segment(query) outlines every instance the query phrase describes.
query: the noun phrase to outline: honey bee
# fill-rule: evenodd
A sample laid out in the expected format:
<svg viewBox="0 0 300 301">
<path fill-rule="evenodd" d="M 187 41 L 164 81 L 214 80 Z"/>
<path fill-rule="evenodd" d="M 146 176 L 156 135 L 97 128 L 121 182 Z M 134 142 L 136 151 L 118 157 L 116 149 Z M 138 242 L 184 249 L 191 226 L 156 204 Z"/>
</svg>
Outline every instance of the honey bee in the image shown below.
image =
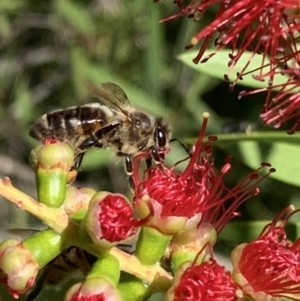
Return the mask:
<svg viewBox="0 0 300 301">
<path fill-rule="evenodd" d="M 91 103 L 80 106 L 57 110 L 43 115 L 34 122 L 29 131 L 29 135 L 39 141 L 44 142 L 48 137 L 63 142 L 68 142 L 74 147 L 75 153 L 75 160 L 70 172 L 75 171 L 75 178 L 85 153 L 90 147 L 109 148 L 118 156 L 123 156 L 125 159 L 125 168 L 128 175 L 132 175 L 132 157 L 140 152 L 149 152 L 149 156 L 153 158 L 156 162 L 160 162 L 163 158 L 163 154 L 169 147 L 169 142 L 171 134 L 170 125 L 161 117 L 155 117 L 146 111 L 131 106 L 126 94 L 119 86 L 111 82 L 106 82 L 101 84 L 99 88 L 90 84 L 90 89 L 93 95 L 100 100 L 96 103 Z"/>
</svg>

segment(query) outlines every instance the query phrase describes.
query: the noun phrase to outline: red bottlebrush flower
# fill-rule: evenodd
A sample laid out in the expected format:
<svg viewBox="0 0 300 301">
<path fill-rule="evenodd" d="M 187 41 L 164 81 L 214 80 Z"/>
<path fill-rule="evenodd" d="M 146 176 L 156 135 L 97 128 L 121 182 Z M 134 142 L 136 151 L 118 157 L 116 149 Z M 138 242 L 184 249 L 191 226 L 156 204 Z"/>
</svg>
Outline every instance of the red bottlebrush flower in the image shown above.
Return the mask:
<svg viewBox="0 0 300 301">
<path fill-rule="evenodd" d="M 300 119 L 299 115 L 300 101 L 300 93 L 292 94 L 288 94 L 284 92 L 279 94 L 272 99 L 273 100 L 265 105 L 261 114 L 262 120 L 267 124 L 272 125 L 276 128 L 280 128 L 283 124 L 290 120 L 293 120 L 293 125 L 289 132 L 290 134 L 294 133 L 298 129 L 300 129 Z"/>
<path fill-rule="evenodd" d="M 175 275 L 175 283 L 167 293 L 166 301 L 195 301 L 193 300 L 202 301 L 233 301 L 242 300 L 242 292 L 237 284 L 232 280 L 230 272 L 225 270 L 224 266 L 220 266 L 212 256 L 209 261 L 196 264 L 196 259 L 192 264 L 188 263 L 183 263 Z"/>
<path fill-rule="evenodd" d="M 135 158 L 133 176 L 136 188 L 135 194 L 137 205 L 144 200 L 151 202 L 154 211 L 154 215 L 146 224 L 153 227 L 164 233 L 176 233 L 184 227 L 190 227 L 195 228 L 202 217 L 202 222 L 209 222 L 213 224 L 218 232 L 225 226 L 226 222 L 234 216 L 234 210 L 244 201 L 250 197 L 258 193 L 257 185 L 264 177 L 260 177 L 256 171 L 242 181 L 232 189 L 227 188 L 223 181 L 224 175 L 228 172 L 231 167 L 229 158 L 223 167 L 219 172 L 214 166 L 214 161 L 211 157 L 212 147 L 212 141 L 216 140 L 216 137 L 210 137 L 208 143 L 203 143 L 209 113 L 203 113 L 204 119 L 199 136 L 186 168 L 183 172 L 176 171 L 175 168 L 180 162 L 176 163 L 170 168 L 160 165 L 149 169 L 144 173 L 144 177 L 140 181 L 139 172 L 140 158 Z M 172 232 L 174 223 L 174 218 L 180 218 L 185 220 L 181 227 Z M 224 202 L 232 201 L 230 206 L 225 209 Z"/>
<path fill-rule="evenodd" d="M 286 83 L 282 85 L 280 90 L 275 97 L 271 97 L 270 93 L 271 89 L 267 89 L 268 91 L 267 99 L 262 112 L 261 115 L 262 120 L 267 124 L 274 126 L 275 128 L 279 128 L 288 121 L 293 121 L 293 125 L 289 132 L 291 135 L 296 130 L 300 128 L 300 119 L 299 115 L 300 99 L 300 92 L 295 93 L 295 91 L 298 91 L 300 82 L 298 78 L 299 74 L 293 74 L 290 78 Z M 260 92 L 262 90 L 257 90 L 252 93 Z M 298 68 L 297 73 L 300 72 Z M 252 94 L 251 93 L 244 93 L 246 94 Z"/>
<path fill-rule="evenodd" d="M 120 194 L 115 194 L 107 192 L 96 193 L 90 202 L 88 210 L 84 220 L 84 224 L 85 228 L 94 242 L 94 243 L 109 247 L 115 245 L 137 233 L 137 229 L 143 222 L 143 220 L 138 220 L 133 217 L 133 209 L 128 199 L 124 196 Z"/>
<path fill-rule="evenodd" d="M 242 91 L 239 95 L 240 98 L 246 95 L 250 95 L 263 92 L 267 93 L 265 105 L 264 106 L 261 115 L 260 115 L 262 119 L 266 124 L 271 125 L 275 128 L 279 128 L 288 121 L 292 121 L 293 124 L 289 132 L 291 135 L 296 130 L 300 128 L 299 106 L 300 104 L 299 90 L 300 80 L 299 82 L 300 63 L 297 55 L 298 62 L 293 58 L 285 58 L 285 61 L 280 62 L 283 67 L 282 69 L 277 71 L 277 73 L 286 76 L 287 78 L 286 82 L 279 84 L 275 86 L 270 85 L 269 87 L 258 89 L 251 91 Z M 275 88 L 280 89 L 274 97 L 272 94 L 272 90 Z"/>
<path fill-rule="evenodd" d="M 116 287 L 112 283 L 112 282 L 107 279 L 103 277 L 95 277 L 87 279 L 82 283 L 76 284 L 70 288 L 65 297 L 65 301 L 122 301 L 123 299 L 120 294 Z"/>
<path fill-rule="evenodd" d="M 260 70 L 255 76 L 259 79 L 267 78 L 272 83 L 275 71 L 279 64 L 278 60 L 282 60 L 282 57 L 289 56 L 297 56 L 298 51 L 296 44 L 298 37 L 299 25 L 297 21 L 298 17 L 297 10 L 300 4 L 295 0 L 285 0 L 281 1 L 273 0 L 231 0 L 227 1 L 215 0 L 193 0 L 187 5 L 183 5 L 182 1 L 175 1 L 180 9 L 179 13 L 164 20 L 165 21 L 181 16 L 186 15 L 198 22 L 208 10 L 213 7 L 218 9 L 213 21 L 197 33 L 191 40 L 191 44 L 186 48 L 191 48 L 200 42 L 201 44 L 198 55 L 194 59 L 195 63 L 207 61 L 210 58 L 218 51 L 227 46 L 232 50 L 229 64 L 232 69 L 246 50 L 253 52 L 243 69 L 238 72 L 238 79 L 241 79 L 252 59 L 255 54 L 262 53 L 262 62 Z M 217 35 L 214 43 L 217 48 L 214 52 L 203 58 L 203 56 L 210 43 L 210 40 Z M 270 60 L 269 67 L 265 68 L 267 56 Z"/>
<path fill-rule="evenodd" d="M 241 287 L 244 293 L 259 301 L 268 300 L 281 300 L 281 298 L 286 298 L 292 300 L 299 300 L 300 288 L 300 256 L 299 249 L 300 239 L 294 242 L 288 242 L 284 227 L 290 217 L 295 211 L 291 213 L 294 207 L 290 206 L 284 210 L 269 224 L 265 227 L 257 239 L 250 243 L 241 245 L 234 249 L 232 254 L 233 270 L 233 278 Z M 282 222 L 278 225 L 280 218 L 284 218 Z"/>
</svg>

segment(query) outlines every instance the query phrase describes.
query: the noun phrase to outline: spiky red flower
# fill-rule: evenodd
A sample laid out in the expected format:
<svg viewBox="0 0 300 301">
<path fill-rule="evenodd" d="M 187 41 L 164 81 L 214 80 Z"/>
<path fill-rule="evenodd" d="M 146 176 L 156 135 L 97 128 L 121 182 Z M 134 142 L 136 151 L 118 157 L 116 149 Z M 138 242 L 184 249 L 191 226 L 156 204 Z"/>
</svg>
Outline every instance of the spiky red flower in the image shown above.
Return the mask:
<svg viewBox="0 0 300 301">
<path fill-rule="evenodd" d="M 273 0 L 231 0 L 227 1 L 221 0 L 193 0 L 187 5 L 183 5 L 182 1 L 175 1 L 180 9 L 179 13 L 164 20 L 165 21 L 184 15 L 199 21 L 208 10 L 213 7 L 217 12 L 213 21 L 202 29 L 191 39 L 191 43 L 187 48 L 192 47 L 201 42 L 200 50 L 198 54 L 194 59 L 195 63 L 207 61 L 210 58 L 219 50 L 227 46 L 232 50 L 229 63 L 231 70 L 240 59 L 246 50 L 251 51 L 252 54 L 242 70 L 239 70 L 238 79 L 242 78 L 245 73 L 248 66 L 255 55 L 262 52 L 261 67 L 255 76 L 259 79 L 267 79 L 272 82 L 280 60 L 286 56 L 297 56 L 298 50 L 296 43 L 300 26 L 297 21 L 298 15 L 296 9 L 300 6 L 297 0 L 285 0 L 281 1 Z M 213 38 L 215 38 L 214 43 L 216 50 L 203 58 L 205 52 Z M 270 63 L 266 62 L 269 57 Z"/>
<path fill-rule="evenodd" d="M 162 21 L 167 21 L 180 16 L 188 16 L 198 22 L 209 11 L 211 19 L 211 8 L 217 11 L 212 21 L 201 29 L 191 40 L 191 44 L 187 48 L 200 44 L 198 55 L 194 59 L 195 63 L 204 63 L 224 47 L 231 49 L 228 62 L 229 70 L 225 75 L 225 79 L 229 81 L 229 74 L 235 71 L 236 77 L 231 84 L 232 88 L 238 80 L 242 80 L 244 75 L 250 74 L 259 81 L 266 81 L 265 89 L 261 89 L 239 94 L 247 95 L 263 91 L 268 91 L 267 99 L 261 115 L 264 122 L 277 128 L 290 119 L 295 120 L 291 132 L 300 128 L 298 95 L 290 95 L 294 81 L 299 86 L 300 55 L 299 40 L 300 25 L 299 21 L 299 0 L 293 0 L 193 0 L 189 1 L 185 5 L 182 0 L 175 0 L 175 4 L 179 7 L 180 12 Z M 274 80 L 283 73 L 292 78 L 282 85 L 282 90 L 273 99 L 270 94 L 274 89 Z M 252 67 L 251 63 L 255 55 L 261 58 L 260 66 Z M 205 54 L 213 38 L 216 49 L 209 54 Z M 235 65 L 241 60 L 245 63 L 242 69 L 234 70 Z M 292 68 L 293 63 L 298 67 Z"/>
<path fill-rule="evenodd" d="M 208 117 L 208 113 L 203 113 L 204 117 L 202 127 L 196 144 L 189 159 L 187 166 L 183 172 L 176 171 L 175 168 L 180 162 L 176 163 L 170 168 L 161 165 L 150 168 L 144 174 L 143 180 L 139 176 L 139 159 L 135 160 L 134 172 L 133 176 L 136 187 L 136 201 L 142 200 L 145 196 L 149 196 L 154 209 L 154 218 L 148 221 L 156 228 L 160 228 L 160 220 L 166 221 L 166 217 L 184 217 L 189 220 L 197 216 L 202 216 L 203 222 L 211 222 L 219 232 L 234 215 L 234 212 L 240 204 L 251 196 L 258 194 L 257 184 L 265 177 L 260 177 L 256 171 L 240 182 L 237 186 L 232 189 L 227 188 L 223 180 L 224 175 L 228 172 L 231 166 L 229 157 L 220 172 L 215 168 L 213 158 L 211 157 L 212 147 L 212 142 L 216 140 L 216 137 L 210 137 L 207 143 L 203 143 Z M 231 205 L 224 209 L 224 203 L 230 201 Z"/>
<path fill-rule="evenodd" d="M 289 132 L 291 135 L 296 130 L 300 128 L 300 92 L 294 92 L 299 90 L 300 82 L 298 78 L 298 74 L 294 74 L 286 83 L 282 85 L 280 91 L 273 98 L 269 92 L 261 116 L 262 120 L 267 124 L 274 126 L 275 128 L 279 128 L 288 121 L 292 121 L 293 125 Z M 268 92 L 271 90 L 268 88 Z M 298 68 L 298 73 L 300 70 Z"/>
<path fill-rule="evenodd" d="M 99 223 L 101 227 L 101 237 L 108 239 L 112 242 L 123 240 L 129 236 L 134 234 L 136 230 L 137 220 L 133 216 L 133 211 L 131 206 L 125 198 L 119 195 L 115 194 L 116 195 L 110 194 L 103 199 L 99 204 Z"/>
<path fill-rule="evenodd" d="M 167 293 L 167 301 L 171 300 L 174 301 L 233 301 L 241 300 L 242 293 L 238 285 L 232 280 L 231 273 L 225 270 L 225 266 L 220 266 L 212 256 L 209 261 L 198 264 L 194 262 L 192 265 L 188 264 L 183 264 L 179 269 L 175 275 L 175 284 Z"/>
<path fill-rule="evenodd" d="M 262 232 L 256 240 L 250 243 L 238 246 L 232 253 L 233 268 L 233 276 L 236 282 L 240 285 L 244 292 L 252 297 L 256 300 L 270 300 L 272 296 L 274 301 L 281 298 L 285 298 L 293 300 L 299 300 L 300 288 L 300 255 L 299 250 L 300 238 L 294 242 L 289 242 L 284 227 L 290 217 L 295 211 L 291 213 L 292 209 L 289 207 L 284 210 L 269 224 L 264 228 Z M 280 224 L 279 221 L 282 218 L 284 218 Z"/>
</svg>

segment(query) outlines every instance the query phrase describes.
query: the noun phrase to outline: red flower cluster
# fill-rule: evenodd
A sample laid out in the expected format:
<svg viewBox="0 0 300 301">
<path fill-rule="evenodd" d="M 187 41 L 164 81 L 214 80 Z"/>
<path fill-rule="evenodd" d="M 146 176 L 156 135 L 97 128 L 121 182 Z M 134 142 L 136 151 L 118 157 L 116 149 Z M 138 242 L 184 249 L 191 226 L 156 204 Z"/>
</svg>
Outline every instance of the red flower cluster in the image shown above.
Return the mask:
<svg viewBox="0 0 300 301">
<path fill-rule="evenodd" d="M 174 290 L 174 301 L 191 300 L 216 301 L 230 301 L 241 300 L 236 297 L 239 290 L 237 284 L 233 282 L 230 271 L 225 271 L 224 266 L 219 266 L 213 258 L 210 262 L 203 262 L 199 265 L 194 265 L 184 271 L 179 283 Z"/>
<path fill-rule="evenodd" d="M 139 172 L 140 160 L 136 157 L 133 176 L 136 188 L 135 194 L 137 202 L 147 195 L 152 203 L 154 210 L 159 216 L 154 224 L 159 225 L 159 219 L 163 219 L 170 216 L 177 217 L 186 217 L 188 220 L 196 216 L 202 215 L 201 222 L 210 223 L 215 226 L 217 232 L 220 232 L 230 219 L 236 215 L 235 211 L 240 204 L 250 197 L 257 194 L 259 191 L 257 187 L 258 183 L 267 176 L 259 176 L 258 170 L 266 166 L 271 166 L 266 163 L 260 168 L 246 177 L 235 187 L 231 189 L 226 186 L 223 179 L 224 175 L 231 169 L 230 158 L 228 158 L 220 172 L 215 168 L 213 158 L 211 157 L 212 147 L 212 142 L 216 140 L 216 137 L 209 137 L 208 142 L 203 142 L 209 114 L 204 112 L 202 127 L 196 144 L 189 159 L 187 166 L 183 172 L 176 171 L 176 167 L 180 162 L 176 163 L 170 168 L 160 165 L 147 169 L 143 176 L 140 180 Z M 230 203 L 225 210 L 224 203 Z M 269 172 L 275 171 L 271 168 Z M 159 202 L 159 206 L 155 205 Z"/>
<path fill-rule="evenodd" d="M 225 0 L 191 0 L 188 4 L 184 4 L 182 0 L 175 1 L 180 10 L 179 13 L 162 20 L 167 21 L 180 16 L 187 16 L 198 22 L 211 8 L 217 11 L 213 20 L 205 26 L 191 39 L 191 44 L 186 48 L 190 48 L 200 43 L 200 48 L 198 54 L 194 59 L 194 63 L 205 62 L 225 47 L 232 49 L 229 59 L 229 70 L 225 77 L 228 81 L 228 75 L 233 69 L 236 64 L 247 51 L 251 53 L 242 69 L 238 71 L 237 77 L 232 86 L 247 73 L 252 73 L 254 78 L 260 81 L 266 81 L 266 87 L 252 92 L 241 93 L 241 96 L 263 91 L 268 91 L 267 98 L 261 117 L 265 123 L 279 127 L 288 120 L 295 120 L 292 132 L 300 126 L 298 95 L 292 95 L 292 87 L 299 87 L 299 75 L 300 67 L 299 56 L 300 50 L 298 45 L 300 25 L 299 20 L 299 2 L 295 0 Z M 277 96 L 273 98 L 270 93 L 274 88 L 273 84 L 275 77 L 282 73 L 287 75 L 287 82 L 281 85 L 281 90 Z M 261 65 L 258 69 L 252 70 L 251 61 L 258 54 L 261 58 Z M 204 56 L 207 49 L 210 45 L 213 38 L 216 49 L 211 53 Z"/>
<path fill-rule="evenodd" d="M 284 210 L 269 224 L 265 228 L 256 240 L 248 244 L 243 244 L 237 247 L 232 254 L 233 268 L 233 276 L 235 280 L 241 287 L 245 294 L 252 296 L 255 300 L 269 300 L 272 298 L 286 298 L 292 300 L 299 300 L 300 288 L 300 255 L 299 251 L 300 239 L 298 239 L 294 242 L 290 242 L 287 237 L 284 227 L 291 215 L 298 211 L 291 211 L 290 206 Z M 282 222 L 278 223 L 281 218 L 284 218 Z"/>
<path fill-rule="evenodd" d="M 212 254 L 212 249 L 210 244 L 204 246 L 198 255 L 199 255 L 207 246 L 210 252 L 210 257 L 208 261 L 204 261 L 200 263 L 197 263 L 197 258 L 191 263 L 187 262 L 182 264 L 176 273 L 175 272 L 174 284 L 167 293 L 167 301 L 192 301 L 196 300 L 207 301 L 235 301 L 242 300 L 243 293 L 238 284 L 233 281 L 231 273 L 225 270 L 225 267 L 218 264 Z"/>
</svg>

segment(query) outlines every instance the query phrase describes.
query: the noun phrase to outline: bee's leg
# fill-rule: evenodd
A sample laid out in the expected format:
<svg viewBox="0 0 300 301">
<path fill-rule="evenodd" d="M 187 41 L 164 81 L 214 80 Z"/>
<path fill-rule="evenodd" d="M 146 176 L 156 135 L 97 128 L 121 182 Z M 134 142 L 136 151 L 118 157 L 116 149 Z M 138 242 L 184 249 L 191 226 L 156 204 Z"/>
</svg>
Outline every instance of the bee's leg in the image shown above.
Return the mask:
<svg viewBox="0 0 300 301">
<path fill-rule="evenodd" d="M 83 153 L 88 149 L 98 143 L 97 142 L 97 141 L 95 137 L 91 136 L 90 137 L 83 141 L 78 147 L 79 152 Z"/>
<path fill-rule="evenodd" d="M 134 191 L 135 189 L 135 184 L 132 176 L 133 172 L 133 167 L 132 156 L 127 154 L 124 154 L 125 162 L 125 170 L 129 178 L 129 185 L 131 190 Z"/>
<path fill-rule="evenodd" d="M 146 159 L 146 167 L 149 169 L 152 165 L 152 157 L 151 156 L 147 158 Z"/>
<path fill-rule="evenodd" d="M 159 153 L 156 147 L 152 146 L 154 147 L 151 147 L 151 153 L 152 157 L 154 160 L 156 164 L 161 164 L 164 159 L 164 155 L 163 154 L 159 154 Z M 150 159 L 151 161 L 151 158 Z"/>
<path fill-rule="evenodd" d="M 86 150 L 96 144 L 97 142 L 94 137 L 89 137 L 81 143 L 78 147 L 78 149 L 75 154 L 75 158 L 72 166 L 69 172 L 68 177 L 68 185 L 72 184 L 76 178 Z"/>
<path fill-rule="evenodd" d="M 118 120 L 116 121 L 114 121 L 104 126 L 97 131 L 93 134 L 95 143 L 96 142 L 101 141 L 102 138 L 115 129 L 119 126 L 120 126 L 121 122 Z"/>
<path fill-rule="evenodd" d="M 94 137 L 89 137 L 81 143 L 78 147 L 78 154 L 76 151 L 76 153 L 73 165 L 71 168 L 71 171 L 76 170 L 78 170 L 81 164 L 86 150 L 95 145 L 97 142 Z"/>
<path fill-rule="evenodd" d="M 168 141 L 171 142 L 177 141 L 183 148 L 189 156 L 190 158 L 192 155 L 192 153 L 190 149 L 181 141 L 177 138 L 173 138 L 170 140 Z"/>
<path fill-rule="evenodd" d="M 80 153 L 76 156 L 74 160 L 73 165 L 71 168 L 71 170 L 78 170 L 81 164 L 85 153 L 83 152 L 81 153 Z"/>
<path fill-rule="evenodd" d="M 76 155 L 72 166 L 71 167 L 68 173 L 68 177 L 67 184 L 70 185 L 74 182 L 77 176 L 79 168 L 81 164 L 84 154 L 84 152 Z"/>
</svg>

